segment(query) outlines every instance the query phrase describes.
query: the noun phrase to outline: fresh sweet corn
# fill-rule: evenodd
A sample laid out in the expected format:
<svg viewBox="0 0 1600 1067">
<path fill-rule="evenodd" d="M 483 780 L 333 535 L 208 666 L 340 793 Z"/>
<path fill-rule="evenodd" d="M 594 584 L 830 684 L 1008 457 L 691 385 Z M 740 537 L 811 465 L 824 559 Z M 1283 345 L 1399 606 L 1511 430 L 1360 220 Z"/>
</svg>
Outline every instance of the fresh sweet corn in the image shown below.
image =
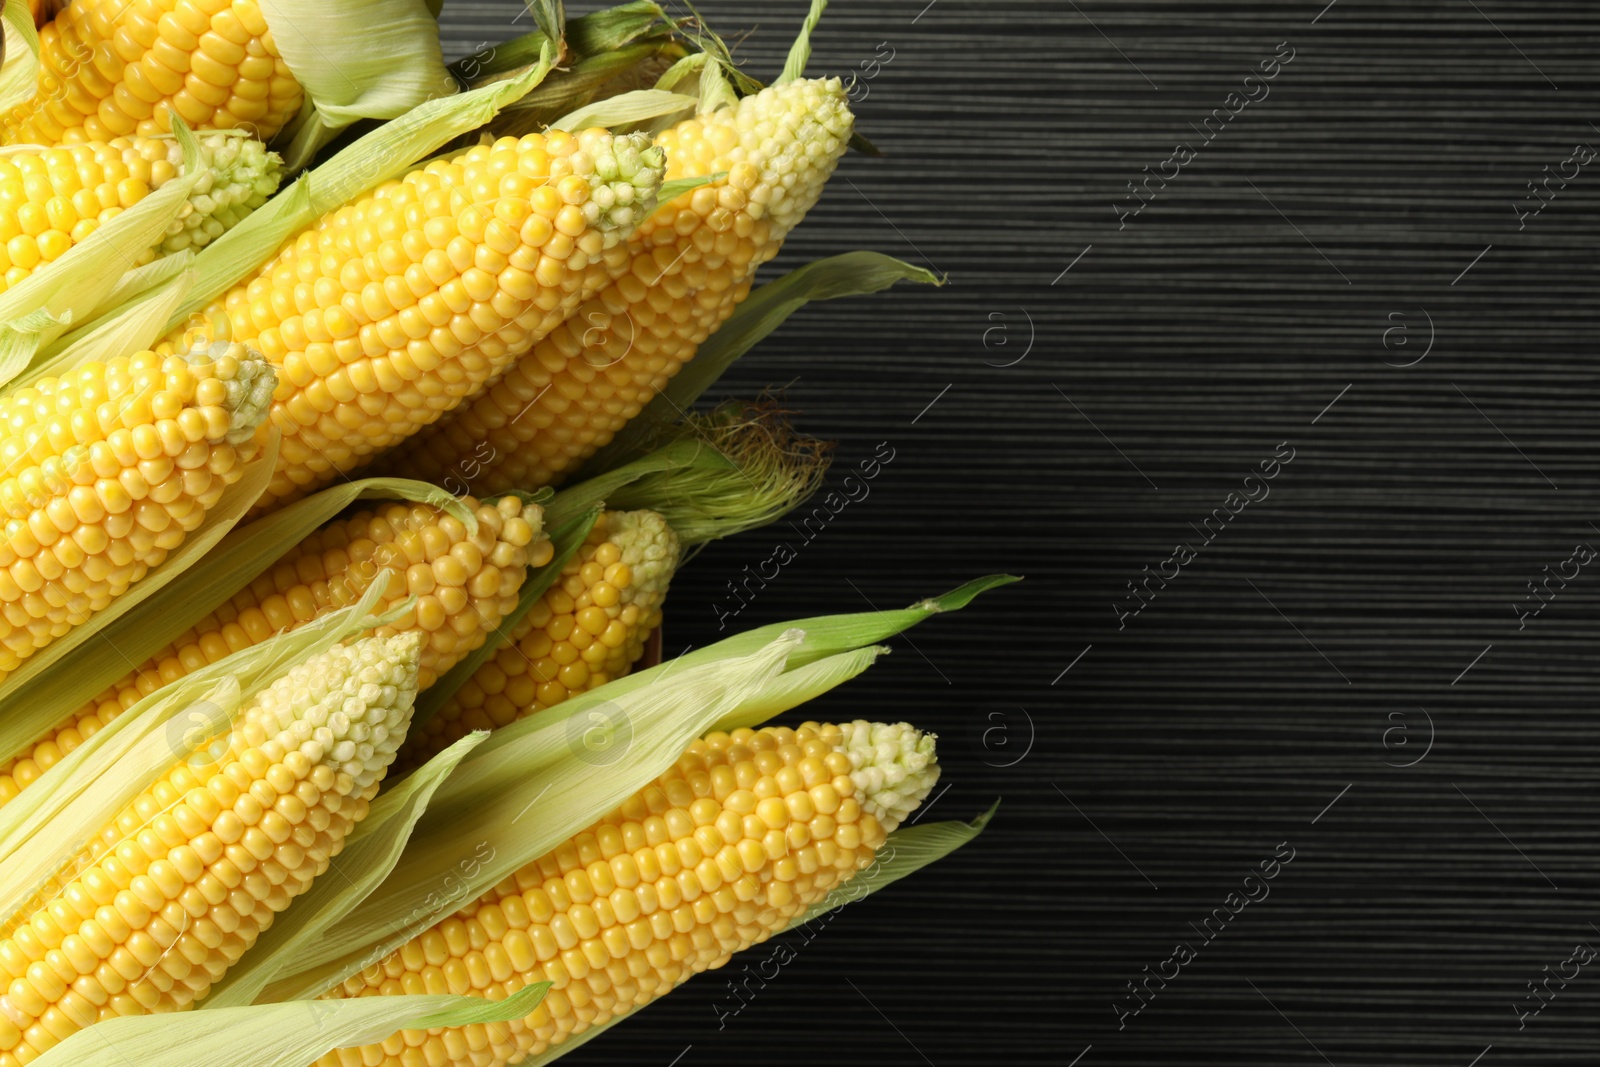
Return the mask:
<svg viewBox="0 0 1600 1067">
<path fill-rule="evenodd" d="M 368 808 L 409 722 L 417 687 L 418 634 L 359 640 L 312 658 L 271 684 L 244 707 L 230 731 L 178 763 L 123 810 L 0 939 L 0 1067 L 21 1067 L 79 1030 L 113 1017 L 183 1010 L 200 1000 L 284 909 L 324 871 Z"/>
<path fill-rule="evenodd" d="M 182 149 L 171 137 L 122 137 L 115 140 L 11 152 L 0 155 L 0 292 L 15 285 L 89 237 L 100 226 L 182 173 Z M 130 256 L 129 267 L 188 248 L 200 249 L 268 200 L 278 185 L 281 161 L 255 140 L 224 134 L 200 135 L 202 177 L 158 245 Z"/>
<path fill-rule="evenodd" d="M 218 342 L 171 357 L 148 352 L 93 363 L 0 396 L 0 509 L 6 520 L 0 547 L 0 679 L 18 668 L 23 660 L 105 607 L 166 558 L 199 525 L 256 451 L 255 432 L 265 419 L 276 375 L 260 355 L 242 345 Z"/>
<path fill-rule="evenodd" d="M 418 602 L 405 615 L 372 632 L 376 637 L 412 632 L 423 636 L 418 668 L 420 688 L 424 689 L 483 641 L 515 603 L 528 567 L 548 564 L 554 551 L 542 528 L 543 508 L 507 497 L 490 506 L 468 497 L 463 502 L 477 514 L 478 532 L 472 536 L 458 519 L 428 505 L 392 503 L 340 519 L 311 534 L 222 606 L 205 616 L 139 667 L 64 718 L 55 729 L 0 766 L 0 807 L 12 800 L 58 762 L 128 708 L 157 689 L 240 650 L 358 602 L 381 572 L 388 572 L 388 584 L 376 611 L 388 611 L 414 595 Z"/>
<path fill-rule="evenodd" d="M 255 277 L 234 287 L 187 336 L 223 336 L 255 345 L 280 371 L 271 418 L 283 435 L 278 472 L 258 508 L 265 511 L 334 479 L 437 419 L 503 372 L 509 363 L 566 318 L 579 303 L 593 261 L 615 246 L 652 210 L 662 172 L 661 153 L 642 135 L 614 136 L 598 128 L 573 135 L 557 130 L 476 146 L 451 158 L 431 162 L 333 212 L 289 242 Z"/>
<path fill-rule="evenodd" d="M 765 941 L 824 898 L 828 890 L 868 866 L 885 839 L 928 794 L 938 776 L 933 737 L 910 727 L 859 722 L 839 726 L 818 724 L 716 733 L 694 744 L 674 768 L 587 831 L 514 874 L 328 995 L 332 997 L 452 993 L 499 999 L 532 983 L 549 980 L 553 986 L 534 1014 L 510 1024 L 398 1032 L 380 1044 L 332 1051 L 317 1061 L 318 1067 L 496 1067 L 521 1061 L 663 995 L 698 972 L 724 965 L 734 953 Z"/>
<path fill-rule="evenodd" d="M 257 0 L 73 0 L 40 29 L 40 64 L 35 95 L 0 118 L 0 141 L 52 145 L 169 131 L 171 110 L 196 129 L 245 129 L 267 142 L 301 110 L 303 90 L 278 52 Z"/>
<path fill-rule="evenodd" d="M 664 205 L 632 236 L 627 270 L 518 361 L 495 386 L 401 448 L 384 467 L 431 479 L 442 478 L 482 441 L 493 451 L 468 483 L 476 493 L 550 486 L 600 448 L 664 386 L 745 297 L 757 268 L 777 254 L 784 238 L 814 204 L 850 140 L 853 119 L 840 81 L 799 80 L 762 91 L 726 108 L 684 121 L 659 136 L 656 143 L 667 151 L 668 179 L 728 173 Z"/>
<path fill-rule="evenodd" d="M 646 638 L 661 624 L 661 608 L 679 556 L 679 539 L 660 514 L 651 511 L 603 512 L 581 547 L 564 566 L 561 575 L 508 636 L 508 641 L 431 717 L 419 725 L 398 758 L 402 768 L 422 763 L 468 732 L 502 727 L 626 674 L 643 654 Z"/>
</svg>

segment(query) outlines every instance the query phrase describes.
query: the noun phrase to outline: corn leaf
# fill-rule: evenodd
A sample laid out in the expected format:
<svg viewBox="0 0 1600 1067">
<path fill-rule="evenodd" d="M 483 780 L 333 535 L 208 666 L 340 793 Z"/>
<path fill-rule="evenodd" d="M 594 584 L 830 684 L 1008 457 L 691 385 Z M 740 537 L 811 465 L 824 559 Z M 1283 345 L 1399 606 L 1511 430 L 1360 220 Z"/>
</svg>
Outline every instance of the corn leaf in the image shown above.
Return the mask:
<svg viewBox="0 0 1600 1067">
<path fill-rule="evenodd" d="M 520 590 L 517 604 L 486 637 L 482 645 L 466 656 L 419 696 L 413 713 L 412 730 L 432 717 L 465 682 L 509 640 L 509 636 L 560 576 L 562 569 L 585 540 L 601 513 L 598 505 L 558 523 L 547 515 L 547 521 L 554 527 L 550 534 L 553 550 L 551 562 L 527 575 Z"/>
<path fill-rule="evenodd" d="M 712 729 L 729 732 L 741 728 L 755 729 L 779 715 L 802 705 L 856 677 L 873 665 L 879 657 L 888 653 L 889 649 L 881 646 L 870 646 L 832 655 L 789 671 L 772 680 L 759 692 L 717 723 Z"/>
<path fill-rule="evenodd" d="M 366 818 L 356 826 L 341 852 L 288 912 L 278 916 L 245 957 L 219 981 L 199 1007 L 208 1011 L 252 1003 L 277 972 L 291 969 L 301 950 L 346 915 L 392 872 L 415 826 L 441 783 L 486 735 L 481 733 L 463 737 L 373 803 Z"/>
<path fill-rule="evenodd" d="M 310 109 L 302 112 L 301 129 L 293 132 L 285 161 L 291 171 L 303 166 L 332 134 L 360 119 L 393 119 L 428 100 L 454 95 L 458 87 L 442 61 L 438 24 L 423 0 L 364 0 L 360 3 L 328 3 L 324 0 L 261 0 L 260 6 L 278 50 L 306 92 Z M 343 42 L 358 42 L 360 47 L 341 47 Z"/>
<path fill-rule="evenodd" d="M 200 282 L 167 325 L 175 329 L 272 257 L 289 237 L 349 200 L 400 174 L 458 135 L 483 125 L 504 107 L 538 85 L 554 64 L 554 50 L 547 47 L 540 63 L 517 77 L 465 93 L 428 101 L 373 130 L 288 187 L 204 249 L 194 260 Z"/>
<path fill-rule="evenodd" d="M 354 631 L 371 625 L 370 611 L 384 587 L 381 577 L 357 604 L 201 668 L 140 700 L 57 763 L 31 788 L 0 809 L 0 917 L 8 917 L 29 900 L 42 883 L 88 843 L 108 821 L 152 779 L 195 751 L 196 745 L 219 732 L 246 699 L 294 663 L 326 650 Z"/>
<path fill-rule="evenodd" d="M 782 85 L 803 77 L 811 52 L 810 37 L 820 20 L 827 5 L 827 0 L 812 0 L 809 12 L 792 46 L 782 73 L 773 84 Z"/>
<path fill-rule="evenodd" d="M 498 1001 L 475 997 L 438 995 L 403 995 L 322 1001 L 300 1001 L 231 1008 L 215 1012 L 162 1014 L 114 1018 L 70 1037 L 33 1062 L 34 1067 L 193 1067 L 305 1067 L 332 1049 L 380 1042 L 398 1030 L 487 1025 L 510 1022 L 533 1013 L 550 985 L 539 982 Z"/>
<path fill-rule="evenodd" d="M 3 21 L 4 61 L 0 68 L 0 111 L 7 111 L 31 99 L 37 90 L 40 44 L 28 0 L 5 0 L 4 10 L 0 17 Z"/>
<path fill-rule="evenodd" d="M 890 833 L 872 865 L 833 890 L 822 900 L 791 924 L 790 930 L 810 922 L 820 916 L 866 897 L 898 881 L 947 856 L 976 838 L 988 825 L 1001 804 L 997 800 L 989 809 L 969 822 L 953 821 L 903 826 Z"/>
<path fill-rule="evenodd" d="M 441 787 L 408 844 L 405 855 L 390 878 L 303 956 L 301 968 L 307 970 L 338 961 L 336 969 L 317 971 L 319 988 L 298 988 L 294 978 L 269 989 L 269 997 L 313 995 L 411 937 L 418 927 L 469 900 L 589 825 L 674 764 L 688 745 L 779 674 L 802 637 L 791 631 L 749 655 L 682 670 L 646 689 L 636 690 L 579 718 L 540 715 L 521 720 L 490 735 L 500 742 L 498 759 L 480 762 L 481 745 Z M 462 858 L 482 846 L 492 851 L 474 875 L 461 877 L 459 898 L 441 891 L 446 879 L 461 869 Z"/>
<path fill-rule="evenodd" d="M 598 126 L 609 129 L 683 112 L 695 107 L 698 102 L 697 98 L 653 89 L 639 89 L 584 106 L 552 123 L 555 128 L 566 130 L 580 130 Z"/>
<path fill-rule="evenodd" d="M 102 361 L 117 354 L 132 354 L 151 348 L 163 337 L 167 320 L 194 283 L 193 269 L 186 270 L 121 303 L 111 312 L 64 335 L 43 350 L 43 358 L 16 380 L 16 386 L 26 386 L 46 376 L 64 376 L 87 362 Z M 186 252 L 179 256 L 165 257 L 183 262 Z"/>
<path fill-rule="evenodd" d="M 686 653 L 669 662 L 619 678 L 593 690 L 573 696 L 540 714 L 537 719 L 545 722 L 587 714 L 593 708 L 616 701 L 638 689 L 664 683 L 680 671 L 735 657 L 747 656 L 791 630 L 802 631 L 802 639 L 787 663 L 790 672 L 833 655 L 854 651 L 887 639 L 937 614 L 962 609 L 983 592 L 1021 580 L 1011 575 L 991 575 L 968 583 L 940 597 L 921 601 L 906 609 L 817 617 L 763 626 Z M 494 732 L 473 758 L 486 762 L 497 758 L 495 753 L 523 725 L 519 723 Z"/>
<path fill-rule="evenodd" d="M 606 499 L 641 478 L 658 473 L 691 469 L 734 469 L 735 465 L 726 456 L 696 438 L 676 441 L 629 463 L 559 491 L 545 510 L 547 521 L 558 523 L 604 503 Z"/>
<path fill-rule="evenodd" d="M 697 354 L 668 384 L 662 392 L 579 472 L 580 479 L 611 468 L 640 448 L 640 440 L 652 427 L 672 421 L 690 407 L 733 363 L 809 302 L 879 292 L 903 280 L 939 285 L 943 282 L 929 271 L 876 252 L 858 250 L 809 263 L 753 291 L 720 329 L 699 346 Z"/>
<path fill-rule="evenodd" d="M 339 484 L 295 502 L 239 528 L 230 529 L 270 481 L 274 461 L 268 456 L 263 468 L 259 459 L 241 483 L 229 490 L 205 524 L 169 559 L 108 609 L 31 659 L 0 687 L 0 758 L 10 758 L 58 724 L 66 709 L 75 709 L 145 661 L 182 631 L 236 593 L 313 530 L 355 501 L 363 499 L 409 500 L 442 508 L 476 530 L 476 518 L 460 501 L 431 484 L 402 479 L 376 478 Z M 38 668 L 33 664 L 65 643 L 81 644 L 92 636 L 119 654 L 84 656 L 56 665 L 64 651 Z M 222 521 L 225 507 L 232 521 L 218 530 L 212 520 Z M 181 556 L 176 571 L 165 572 Z"/>
</svg>

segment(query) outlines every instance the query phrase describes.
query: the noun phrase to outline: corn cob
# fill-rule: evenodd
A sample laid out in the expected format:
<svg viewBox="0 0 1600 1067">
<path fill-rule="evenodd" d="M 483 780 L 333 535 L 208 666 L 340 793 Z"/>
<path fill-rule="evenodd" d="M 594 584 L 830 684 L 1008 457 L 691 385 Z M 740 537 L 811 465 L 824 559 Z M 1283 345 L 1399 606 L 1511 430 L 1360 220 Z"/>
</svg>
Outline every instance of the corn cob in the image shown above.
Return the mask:
<svg viewBox="0 0 1600 1067">
<path fill-rule="evenodd" d="M 465 499 L 478 518 L 478 534 L 470 536 L 462 522 L 428 505 L 392 503 L 343 518 L 311 534 L 222 606 L 205 616 L 144 663 L 72 713 L 52 731 L 0 766 L 0 807 L 12 800 L 76 747 L 153 691 L 228 655 L 357 602 L 383 570 L 391 574 L 379 612 L 395 609 L 410 595 L 419 602 L 403 616 L 372 632 L 378 637 L 415 631 L 425 639 L 419 657 L 419 687 L 423 689 L 481 643 L 515 604 L 527 567 L 547 564 L 554 552 L 542 529 L 542 508 L 507 497 L 492 506 Z"/>
<path fill-rule="evenodd" d="M 582 546 L 565 565 L 558 579 L 508 636 L 508 641 L 431 717 L 419 726 L 398 757 L 401 769 L 422 763 L 470 731 L 498 729 L 626 674 L 643 653 L 646 637 L 660 625 L 662 604 L 679 555 L 678 537 L 659 514 L 649 511 L 602 513 Z"/>
<path fill-rule="evenodd" d="M 663 205 L 631 238 L 628 269 L 520 359 L 496 385 L 399 450 L 384 466 L 429 479 L 441 478 L 481 441 L 490 444 L 490 457 L 468 482 L 476 493 L 550 486 L 600 448 L 657 393 L 748 293 L 756 269 L 776 255 L 784 238 L 818 199 L 850 137 L 853 121 L 840 81 L 800 80 L 759 92 L 730 107 L 683 122 L 657 138 L 667 154 L 669 178 L 704 176 L 727 170 L 727 176 Z"/>
<path fill-rule="evenodd" d="M 616 137 L 600 129 L 573 135 L 554 130 L 474 147 L 450 159 L 436 160 L 333 212 L 291 241 L 252 279 L 238 285 L 208 311 L 209 324 L 196 329 L 256 345 L 281 373 L 271 418 L 283 434 L 279 470 L 258 508 L 266 510 L 327 482 L 435 420 L 502 372 L 508 363 L 565 318 L 578 305 L 590 266 L 652 210 L 662 171 L 660 154 L 640 135 Z"/>
<path fill-rule="evenodd" d="M 74 0 L 40 30 L 40 64 L 35 95 L 0 118 L 0 138 L 6 143 L 56 144 L 108 140 L 125 135 L 167 132 L 170 127 L 169 111 L 175 111 L 194 129 L 248 129 L 261 141 L 269 141 L 301 110 L 302 88 L 278 52 L 257 0 Z"/>
<path fill-rule="evenodd" d="M 419 636 L 408 634 L 342 645 L 291 670 L 252 699 L 215 749 L 204 749 L 177 765 L 118 815 L 31 911 L 20 916 L 0 942 L 0 977 L 9 985 L 0 1001 L 0 1067 L 19 1067 L 84 1027 L 118 1016 L 184 1010 L 199 1000 L 342 849 L 349 831 L 364 816 L 407 726 L 416 691 Z"/>
<path fill-rule="evenodd" d="M 0 157 L 0 291 L 12 287 L 89 237 L 99 226 L 181 174 L 182 150 L 173 138 L 133 137 L 54 148 L 9 152 Z M 254 140 L 222 134 L 200 136 L 203 177 L 157 247 L 142 250 L 129 265 L 139 265 L 186 248 L 202 248 L 265 202 L 278 186 L 279 158 Z"/>
<path fill-rule="evenodd" d="M 505 1025 L 396 1033 L 380 1044 L 329 1052 L 317 1067 L 498 1067 L 519 1062 L 666 993 L 698 972 L 724 965 L 733 955 L 781 931 L 840 882 L 867 866 L 889 833 L 926 797 L 938 775 L 933 738 L 908 726 L 860 722 L 715 733 L 694 744 L 675 767 L 586 832 L 515 872 L 477 900 L 408 942 L 328 996 L 349 997 L 411 993 L 455 993 L 498 999 L 534 982 L 550 980 L 552 988 L 534 1014 Z"/>
<path fill-rule="evenodd" d="M 0 398 L 0 508 L 7 519 L 0 547 L 0 678 L 17 669 L 22 661 L 105 607 L 158 564 L 202 523 L 225 489 L 242 477 L 242 463 L 255 454 L 254 434 L 264 419 L 276 376 L 259 355 L 243 346 L 218 343 L 166 358 L 149 352 L 86 365 L 61 378 L 46 378 Z"/>
</svg>

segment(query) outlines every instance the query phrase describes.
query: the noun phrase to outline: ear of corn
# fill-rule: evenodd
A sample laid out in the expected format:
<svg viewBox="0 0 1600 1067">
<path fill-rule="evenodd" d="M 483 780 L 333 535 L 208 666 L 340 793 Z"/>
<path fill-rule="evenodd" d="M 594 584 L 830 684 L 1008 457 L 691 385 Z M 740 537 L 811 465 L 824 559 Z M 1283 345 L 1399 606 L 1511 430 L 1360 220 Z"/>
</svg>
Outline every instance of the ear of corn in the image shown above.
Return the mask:
<svg viewBox="0 0 1600 1067">
<path fill-rule="evenodd" d="M 590 130 L 574 136 L 557 131 L 501 141 L 430 163 L 330 214 L 289 243 L 254 279 L 231 290 L 210 314 L 210 330 L 256 345 L 281 373 L 271 419 L 283 435 L 279 474 L 261 505 L 266 510 L 324 484 L 433 421 L 498 374 L 516 355 L 559 323 L 577 304 L 592 263 L 619 241 L 652 206 L 661 175 L 660 153 L 639 137 Z"/>
<path fill-rule="evenodd" d="M 131 137 L 69 146 L 10 152 L 0 155 L 0 292 L 58 259 L 107 221 L 179 175 L 183 165 L 181 145 L 173 138 Z M 187 248 L 200 249 L 265 202 L 278 185 L 278 159 L 252 139 L 216 134 L 200 137 L 202 176 L 159 244 L 132 257 L 129 268 Z"/>
<path fill-rule="evenodd" d="M 0 507 L 8 517 L 0 550 L 0 678 L 17 669 L 23 660 L 102 609 L 141 578 L 202 523 L 227 486 L 239 478 L 274 385 L 274 372 L 258 355 L 243 346 L 218 343 L 166 358 L 147 352 L 83 366 L 65 378 L 49 378 L 0 398 Z"/>
<path fill-rule="evenodd" d="M 0 1067 L 25 1064 L 81 1028 L 118 1016 L 181 1010 L 199 1001 L 270 923 L 325 870 L 365 811 L 405 731 L 416 690 L 417 635 L 359 640 L 298 665 L 251 700 L 227 734 L 180 763 L 113 819 L 56 886 L 45 887 L 39 908 L 11 924 L 0 946 L 0 964 L 9 983 L 0 1017 Z"/>
<path fill-rule="evenodd" d="M 440 477 L 483 441 L 491 455 L 469 483 L 478 492 L 551 485 L 601 447 L 653 397 L 746 296 L 756 269 L 776 254 L 784 237 L 814 204 L 845 148 L 853 123 L 840 82 L 834 81 L 800 81 L 763 91 L 732 106 L 687 120 L 658 136 L 657 143 L 667 151 L 669 178 L 726 172 L 726 176 L 661 207 L 633 236 L 626 273 L 580 307 L 573 316 L 514 364 L 499 383 L 400 450 L 385 466 Z"/>
<path fill-rule="evenodd" d="M 420 717 L 400 760 L 403 767 L 422 761 L 468 731 L 497 729 L 627 674 L 642 655 L 647 639 L 660 625 L 667 587 L 685 548 L 766 524 L 786 513 L 816 491 L 827 469 L 829 445 L 796 434 L 775 404 L 732 402 L 705 414 L 691 414 L 672 427 L 657 428 L 658 455 L 690 444 L 727 462 L 722 465 L 664 465 L 624 481 L 603 477 L 604 494 L 622 506 L 599 515 L 581 547 L 562 566 L 561 574 L 526 613 L 514 614 L 504 642 L 465 682 Z M 552 500 L 552 512 L 562 513 L 596 495 L 585 486 L 573 486 Z"/>
<path fill-rule="evenodd" d="M 467 652 L 479 645 L 514 604 L 528 566 L 544 566 L 552 549 L 543 537 L 541 508 L 507 497 L 492 506 L 466 499 L 478 520 L 472 532 L 460 520 L 429 505 L 393 503 L 345 518 L 313 533 L 220 607 L 205 616 L 147 661 L 61 721 L 57 727 L 0 766 L 0 806 L 10 801 L 81 743 L 145 696 L 201 667 L 359 601 L 381 572 L 391 575 L 378 611 L 399 608 L 410 596 L 418 599 L 399 616 L 373 632 L 378 636 L 415 632 L 425 639 L 419 654 L 419 686 L 425 688 Z"/>
<path fill-rule="evenodd" d="M 119 0 L 75 0 L 40 29 L 41 63 L 35 96 L 0 119 L 0 134 L 7 143 L 54 144 L 165 132 L 169 110 L 195 128 L 249 128 L 266 141 L 301 110 L 302 89 L 279 52 L 257 0 L 157 0 L 148 4 Z"/>
<path fill-rule="evenodd" d="M 498 999 L 536 981 L 551 981 L 551 991 L 532 1015 L 485 1031 L 401 1031 L 380 1044 L 332 1052 L 318 1061 L 319 1067 L 400 1067 L 412 1063 L 491 1067 L 517 1062 L 668 992 L 696 973 L 723 965 L 734 953 L 767 940 L 870 862 L 885 838 L 928 794 L 938 775 L 932 738 L 906 725 L 854 723 L 714 734 L 692 745 L 675 767 L 585 832 L 517 871 L 473 902 L 348 981 L 333 996 L 455 992 Z"/>
</svg>

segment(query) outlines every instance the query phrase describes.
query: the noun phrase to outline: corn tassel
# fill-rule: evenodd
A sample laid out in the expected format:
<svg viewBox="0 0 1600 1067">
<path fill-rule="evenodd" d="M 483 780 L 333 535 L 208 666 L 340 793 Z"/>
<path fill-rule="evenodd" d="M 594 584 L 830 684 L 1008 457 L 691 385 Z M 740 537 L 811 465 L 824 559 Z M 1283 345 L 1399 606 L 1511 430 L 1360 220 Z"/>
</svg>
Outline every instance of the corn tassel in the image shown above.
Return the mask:
<svg viewBox="0 0 1600 1067">
<path fill-rule="evenodd" d="M 0 807 L 12 800 L 58 762 L 128 708 L 157 689 L 240 650 L 356 603 L 382 572 L 389 575 L 384 597 L 374 610 L 380 614 L 399 607 L 410 596 L 419 599 L 406 613 L 372 632 L 376 637 L 415 632 L 423 638 L 418 661 L 419 687 L 424 689 L 486 638 L 513 607 L 528 567 L 548 564 L 553 551 L 542 527 L 542 508 L 507 497 L 492 505 L 465 500 L 478 519 L 478 533 L 470 536 L 462 522 L 428 505 L 392 503 L 343 518 L 311 534 L 223 605 L 205 616 L 155 655 L 62 720 L 55 729 L 0 766 Z"/>
<path fill-rule="evenodd" d="M 756 269 L 777 254 L 784 238 L 815 203 L 849 141 L 854 122 L 840 81 L 801 80 L 765 90 L 734 105 L 679 123 L 656 140 L 667 153 L 669 178 L 728 174 L 663 206 L 632 236 L 627 270 L 512 366 L 503 379 L 385 460 L 382 468 L 432 480 L 442 479 L 483 441 L 490 451 L 468 483 L 474 492 L 526 490 L 553 484 L 600 448 L 665 385 L 748 294 Z"/>
<path fill-rule="evenodd" d="M 244 346 L 218 343 L 166 358 L 150 352 L 85 365 L 62 378 L 49 378 L 0 397 L 0 506 L 7 520 L 0 548 L 0 679 L 28 657 L 102 609 L 160 563 L 196 529 L 255 452 L 254 435 L 264 419 L 276 376 L 260 356 Z"/>
<path fill-rule="evenodd" d="M 8 985 L 0 1003 L 0 1067 L 19 1067 L 86 1026 L 119 1016 L 183 1010 L 200 1000 L 284 909 L 326 869 L 366 811 L 406 729 L 417 687 L 417 634 L 353 641 L 295 667 L 248 703 L 227 735 L 178 764 L 124 809 L 60 879 L 42 893 L 38 907 L 12 923 L 0 943 L 0 976 Z"/>
<path fill-rule="evenodd" d="M 426 165 L 342 207 L 290 241 L 255 277 L 232 288 L 188 336 L 222 336 L 256 345 L 281 374 L 271 418 L 283 435 L 278 471 L 257 510 L 267 510 L 325 484 L 434 421 L 480 388 L 573 311 L 600 258 L 652 210 L 662 171 L 660 154 L 637 135 L 616 137 L 597 129 L 573 135 L 554 130 L 496 142 Z"/>
<path fill-rule="evenodd" d="M 497 999 L 546 979 L 553 986 L 533 1015 L 501 1026 L 400 1031 L 381 1043 L 329 1052 L 316 1067 L 501 1067 L 521 1061 L 665 994 L 685 980 L 780 932 L 838 885 L 869 865 L 885 839 L 929 793 L 938 776 L 933 737 L 910 727 L 859 722 L 839 726 L 808 723 L 795 730 L 778 727 L 713 734 L 694 744 L 675 767 L 583 834 L 520 869 L 472 903 L 400 947 L 328 996 L 350 997 L 415 993 L 454 993 Z"/>
</svg>

